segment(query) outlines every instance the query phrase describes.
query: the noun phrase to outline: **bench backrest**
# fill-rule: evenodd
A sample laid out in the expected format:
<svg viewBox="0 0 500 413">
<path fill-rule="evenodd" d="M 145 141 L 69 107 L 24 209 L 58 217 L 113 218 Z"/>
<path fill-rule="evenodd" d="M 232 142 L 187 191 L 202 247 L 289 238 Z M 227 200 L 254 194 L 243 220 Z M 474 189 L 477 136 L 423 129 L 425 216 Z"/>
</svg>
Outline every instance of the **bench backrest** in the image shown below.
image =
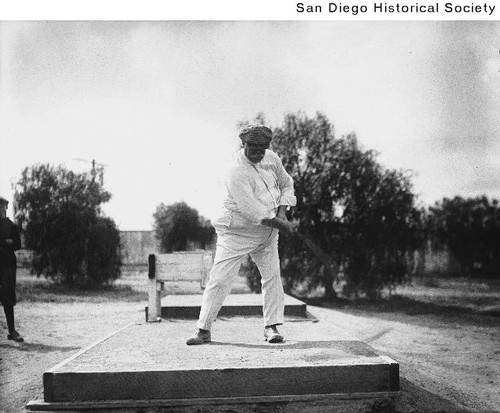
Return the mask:
<svg viewBox="0 0 500 413">
<path fill-rule="evenodd" d="M 210 269 L 212 263 L 211 254 L 204 251 L 191 251 L 187 252 L 177 252 L 166 254 L 151 254 L 149 257 L 149 278 L 156 278 L 158 282 L 173 281 L 200 281 L 205 279 L 207 274 Z"/>
</svg>

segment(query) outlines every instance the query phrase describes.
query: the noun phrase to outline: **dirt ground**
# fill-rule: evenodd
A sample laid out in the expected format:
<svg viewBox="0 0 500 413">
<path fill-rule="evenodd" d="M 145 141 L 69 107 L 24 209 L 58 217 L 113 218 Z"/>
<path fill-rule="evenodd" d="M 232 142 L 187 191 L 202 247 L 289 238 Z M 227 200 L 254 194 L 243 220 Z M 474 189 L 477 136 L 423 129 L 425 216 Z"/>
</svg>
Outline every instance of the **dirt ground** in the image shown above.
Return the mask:
<svg viewBox="0 0 500 413">
<path fill-rule="evenodd" d="M 454 310 L 452 306 L 445 311 L 435 311 L 430 303 L 421 307 L 412 307 L 412 311 L 402 311 L 392 308 L 361 306 L 338 306 L 331 308 L 315 305 L 308 305 L 309 311 L 323 323 L 333 329 L 339 327 L 371 345 L 381 354 L 387 355 L 400 363 L 401 385 L 402 392 L 396 403 L 396 412 L 500 412 L 500 317 L 473 311 Z M 17 328 L 26 338 L 26 343 L 16 343 L 7 340 L 5 317 L 0 317 L 0 412 L 22 412 L 28 401 L 43 398 L 42 374 L 88 345 L 132 322 L 144 320 L 145 301 L 107 300 L 69 300 L 65 302 L 50 302 L 50 297 L 46 302 L 26 301 L 21 300 L 16 307 Z M 419 293 L 419 287 L 408 287 L 406 297 Z M 311 337 L 311 341 L 321 341 L 322 337 Z M 282 329 L 286 335 L 286 324 Z M 458 299 L 452 293 L 451 299 Z"/>
</svg>

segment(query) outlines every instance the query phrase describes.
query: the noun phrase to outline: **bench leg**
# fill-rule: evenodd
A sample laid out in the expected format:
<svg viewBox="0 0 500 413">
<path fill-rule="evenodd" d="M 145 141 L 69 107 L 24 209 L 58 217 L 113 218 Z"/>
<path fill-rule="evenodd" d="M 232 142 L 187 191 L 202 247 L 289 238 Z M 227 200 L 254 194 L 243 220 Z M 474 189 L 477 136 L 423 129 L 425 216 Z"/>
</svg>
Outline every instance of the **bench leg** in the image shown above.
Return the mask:
<svg viewBox="0 0 500 413">
<path fill-rule="evenodd" d="M 159 283 L 161 284 L 157 284 L 156 295 L 156 312 L 158 320 L 159 321 L 161 321 L 161 291 L 163 288 L 163 283 Z"/>
<path fill-rule="evenodd" d="M 160 314 L 161 316 L 160 290 L 158 292 L 156 279 L 149 279 L 148 300 L 148 313 L 147 322 L 156 322 L 161 321 Z"/>
</svg>

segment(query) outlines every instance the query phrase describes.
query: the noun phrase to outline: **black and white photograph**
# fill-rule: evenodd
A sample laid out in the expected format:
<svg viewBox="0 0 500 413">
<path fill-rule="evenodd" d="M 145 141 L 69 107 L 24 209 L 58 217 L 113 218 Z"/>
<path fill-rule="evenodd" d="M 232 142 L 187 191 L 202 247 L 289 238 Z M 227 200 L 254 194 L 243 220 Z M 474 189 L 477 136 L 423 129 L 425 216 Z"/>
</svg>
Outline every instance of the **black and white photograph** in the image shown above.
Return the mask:
<svg viewBox="0 0 500 413">
<path fill-rule="evenodd" d="M 224 13 L 216 0 L 209 11 L 195 0 L 180 13 L 164 8 L 153 14 L 103 13 L 40 13 L 40 17 L 17 9 L 0 18 L 0 356 L 0 412 L 312 412 L 409 413 L 424 412 L 500 412 L 500 4 L 485 2 L 279 2 L 268 10 L 258 1 L 250 13 Z"/>
</svg>

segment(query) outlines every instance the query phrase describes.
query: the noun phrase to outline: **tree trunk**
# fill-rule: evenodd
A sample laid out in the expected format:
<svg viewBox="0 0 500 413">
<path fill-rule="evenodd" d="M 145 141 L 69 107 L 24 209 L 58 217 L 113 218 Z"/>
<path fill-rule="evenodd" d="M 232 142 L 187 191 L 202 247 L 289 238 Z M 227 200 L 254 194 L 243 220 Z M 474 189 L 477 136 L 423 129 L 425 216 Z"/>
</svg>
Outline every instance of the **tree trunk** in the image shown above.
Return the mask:
<svg viewBox="0 0 500 413">
<path fill-rule="evenodd" d="M 332 269 L 327 269 L 325 266 L 325 272 L 326 272 L 324 280 L 324 287 L 325 289 L 324 298 L 329 301 L 333 300 L 337 298 L 337 296 L 336 292 L 333 287 L 333 282 L 335 278 L 336 274 L 334 273 Z"/>
</svg>

